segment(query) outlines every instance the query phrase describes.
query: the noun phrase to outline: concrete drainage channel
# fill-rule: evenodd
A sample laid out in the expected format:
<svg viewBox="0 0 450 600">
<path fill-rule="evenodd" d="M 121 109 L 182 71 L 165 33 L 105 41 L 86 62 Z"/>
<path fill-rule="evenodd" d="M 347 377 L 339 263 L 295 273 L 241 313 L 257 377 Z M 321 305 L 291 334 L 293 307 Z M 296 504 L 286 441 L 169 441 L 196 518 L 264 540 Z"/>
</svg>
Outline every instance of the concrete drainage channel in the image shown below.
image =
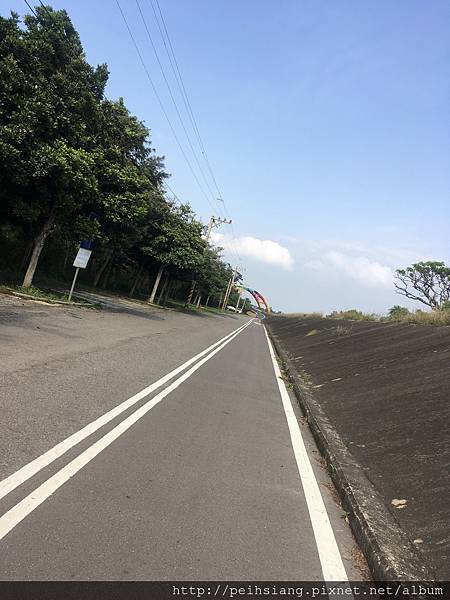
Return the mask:
<svg viewBox="0 0 450 600">
<path fill-rule="evenodd" d="M 363 470 L 354 458 L 325 413 L 313 395 L 302 382 L 292 361 L 275 336 L 266 322 L 269 335 L 279 357 L 283 368 L 293 387 L 294 393 L 305 416 L 341 499 L 343 509 L 349 514 L 349 522 L 355 537 L 366 558 L 374 580 L 379 581 L 387 581 L 410 582 L 414 581 L 433 582 L 436 578 L 431 567 L 424 562 L 423 558 L 387 509 L 380 494 L 365 475 Z"/>
</svg>

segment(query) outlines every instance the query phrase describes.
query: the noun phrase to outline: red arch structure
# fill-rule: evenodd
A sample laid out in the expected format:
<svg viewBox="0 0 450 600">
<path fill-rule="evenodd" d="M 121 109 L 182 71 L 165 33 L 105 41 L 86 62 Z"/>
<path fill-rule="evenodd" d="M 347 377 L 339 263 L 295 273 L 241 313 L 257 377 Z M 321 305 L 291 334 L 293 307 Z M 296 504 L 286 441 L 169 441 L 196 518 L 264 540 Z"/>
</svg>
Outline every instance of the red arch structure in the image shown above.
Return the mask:
<svg viewBox="0 0 450 600">
<path fill-rule="evenodd" d="M 254 298 L 260 310 L 264 310 L 268 315 L 270 312 L 270 307 L 268 303 L 264 297 L 260 293 L 255 290 L 251 289 L 247 287 L 242 288 L 244 289 L 250 293 Z"/>
</svg>

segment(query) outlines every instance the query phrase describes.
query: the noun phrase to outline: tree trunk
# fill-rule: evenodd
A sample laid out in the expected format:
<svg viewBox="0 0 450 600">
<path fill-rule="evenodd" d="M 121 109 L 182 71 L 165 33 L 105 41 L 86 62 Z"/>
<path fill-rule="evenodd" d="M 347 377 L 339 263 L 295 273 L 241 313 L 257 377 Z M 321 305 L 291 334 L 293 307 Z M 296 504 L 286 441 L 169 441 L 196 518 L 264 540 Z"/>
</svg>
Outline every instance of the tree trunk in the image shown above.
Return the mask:
<svg viewBox="0 0 450 600">
<path fill-rule="evenodd" d="M 129 295 L 131 298 L 135 292 L 138 282 L 141 276 L 142 270 L 142 265 L 140 265 L 135 277 L 134 282 L 130 290 Z"/>
<path fill-rule="evenodd" d="M 205 303 L 205 308 L 207 307 L 210 299 L 210 295 L 208 295 Z"/>
<path fill-rule="evenodd" d="M 164 265 L 161 265 L 160 267 L 154 283 L 152 291 L 148 300 L 148 303 L 154 303 L 154 301 L 156 294 L 164 268 Z"/>
<path fill-rule="evenodd" d="M 32 241 L 27 244 L 26 249 L 22 258 L 20 265 L 20 271 L 22 272 L 25 268 L 29 260 L 30 256 L 33 246 L 34 242 Z"/>
<path fill-rule="evenodd" d="M 166 273 L 163 286 L 162 287 L 158 297 L 157 302 L 159 304 L 161 304 L 161 302 L 168 284 L 169 278 L 169 277 L 168 273 Z"/>
<path fill-rule="evenodd" d="M 201 295 L 199 295 L 197 299 L 196 306 L 198 308 L 200 307 L 201 297 Z"/>
<path fill-rule="evenodd" d="M 37 265 L 46 240 L 52 229 L 55 218 L 53 214 L 51 214 L 45 223 L 43 227 L 35 239 L 27 270 L 25 274 L 22 286 L 26 288 L 31 286 Z"/>
<path fill-rule="evenodd" d="M 168 286 L 167 286 L 163 301 L 163 306 L 167 306 L 167 302 L 170 295 L 174 287 L 174 283 L 172 280 Z"/>
<path fill-rule="evenodd" d="M 112 257 L 112 251 L 109 251 L 104 261 L 97 272 L 94 279 L 93 285 L 96 287 L 98 286 L 100 279 L 105 269 L 108 265 Z"/>
<path fill-rule="evenodd" d="M 114 265 L 114 255 L 112 254 L 107 268 L 105 274 L 102 285 L 103 289 L 106 289 L 108 284 L 109 279 Z"/>
</svg>

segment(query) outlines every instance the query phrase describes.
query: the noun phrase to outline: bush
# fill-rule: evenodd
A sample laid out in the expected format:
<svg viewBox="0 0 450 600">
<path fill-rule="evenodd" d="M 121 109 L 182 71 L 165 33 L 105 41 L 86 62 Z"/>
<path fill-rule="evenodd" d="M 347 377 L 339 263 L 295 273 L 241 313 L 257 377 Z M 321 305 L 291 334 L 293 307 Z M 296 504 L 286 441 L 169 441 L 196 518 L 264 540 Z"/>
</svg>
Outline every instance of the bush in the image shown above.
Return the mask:
<svg viewBox="0 0 450 600">
<path fill-rule="evenodd" d="M 410 312 L 408 308 L 400 306 L 401 305 L 394 305 L 394 306 L 390 308 L 388 312 L 389 316 L 389 319 L 396 320 L 410 314 Z"/>
</svg>

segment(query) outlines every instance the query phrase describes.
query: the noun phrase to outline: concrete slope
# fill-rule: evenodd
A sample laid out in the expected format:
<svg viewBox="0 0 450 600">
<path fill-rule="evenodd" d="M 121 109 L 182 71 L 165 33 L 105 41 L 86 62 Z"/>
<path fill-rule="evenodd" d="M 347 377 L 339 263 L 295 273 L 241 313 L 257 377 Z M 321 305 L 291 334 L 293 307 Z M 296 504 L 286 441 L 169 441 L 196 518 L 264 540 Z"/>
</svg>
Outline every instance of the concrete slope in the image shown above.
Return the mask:
<svg viewBox="0 0 450 600">
<path fill-rule="evenodd" d="M 303 388 L 311 396 L 379 494 L 386 508 L 422 556 L 424 564 L 429 564 L 441 580 L 450 579 L 450 447 L 449 443 L 450 411 L 450 328 L 290 317 L 276 316 L 267 321 L 272 334 L 287 354 Z"/>
</svg>

